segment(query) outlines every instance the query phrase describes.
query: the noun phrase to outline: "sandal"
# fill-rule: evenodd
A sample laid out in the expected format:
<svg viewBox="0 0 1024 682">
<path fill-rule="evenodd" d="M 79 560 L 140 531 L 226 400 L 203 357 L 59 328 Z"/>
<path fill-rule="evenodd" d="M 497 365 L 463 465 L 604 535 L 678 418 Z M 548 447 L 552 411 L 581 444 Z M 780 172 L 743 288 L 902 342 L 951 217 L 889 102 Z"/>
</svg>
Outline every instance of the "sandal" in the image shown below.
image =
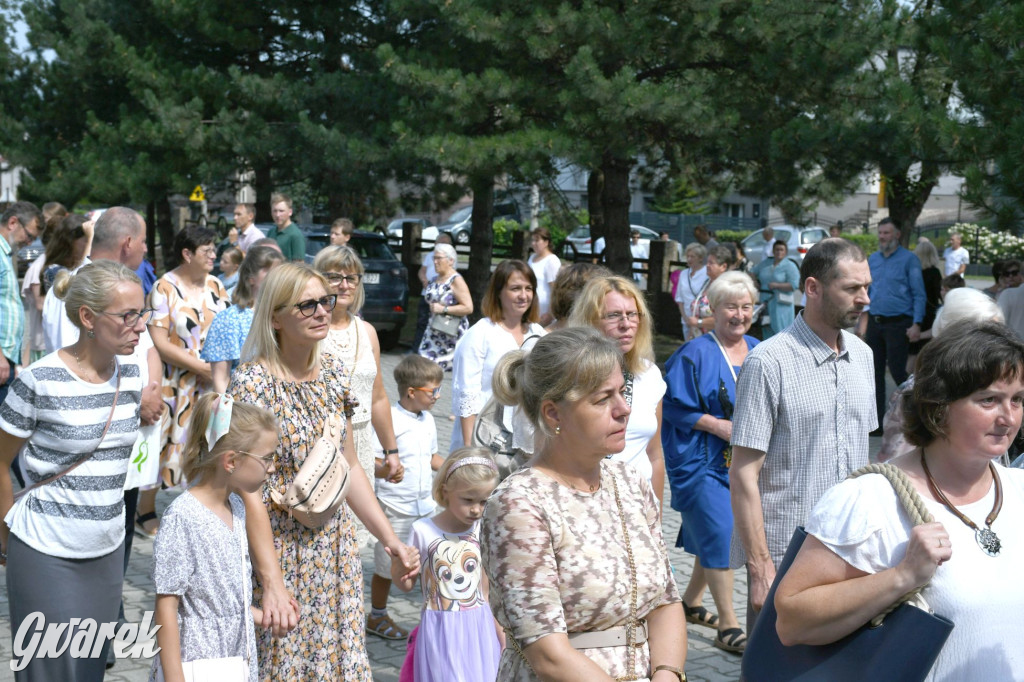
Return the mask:
<svg viewBox="0 0 1024 682">
<path fill-rule="evenodd" d="M 408 638 L 408 632 L 404 630 L 400 627 L 387 615 L 374 619 L 372 615 L 368 615 L 366 622 L 366 632 L 373 634 L 388 640 L 401 640 Z"/>
<path fill-rule="evenodd" d="M 702 606 L 689 607 L 684 602 L 683 605 L 686 621 L 693 624 L 700 625 L 717 630 L 718 624 L 718 617 Z"/>
<path fill-rule="evenodd" d="M 715 647 L 727 652 L 743 654 L 747 641 L 747 637 L 741 628 L 731 628 L 724 631 L 719 632 L 713 644 Z"/>
<path fill-rule="evenodd" d="M 158 532 L 159 525 L 151 531 L 146 529 L 145 524 L 152 521 L 159 521 L 158 517 L 155 511 L 136 516 L 135 525 L 135 534 L 141 537 L 151 539 L 155 538 Z"/>
</svg>

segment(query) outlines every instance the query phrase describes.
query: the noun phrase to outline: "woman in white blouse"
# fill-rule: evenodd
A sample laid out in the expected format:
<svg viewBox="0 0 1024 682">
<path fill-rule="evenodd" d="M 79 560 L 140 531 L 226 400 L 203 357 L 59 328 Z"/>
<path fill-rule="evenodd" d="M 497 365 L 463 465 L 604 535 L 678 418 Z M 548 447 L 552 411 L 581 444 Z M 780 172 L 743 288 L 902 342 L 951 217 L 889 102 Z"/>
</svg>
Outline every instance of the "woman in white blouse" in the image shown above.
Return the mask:
<svg viewBox="0 0 1024 682">
<path fill-rule="evenodd" d="M 521 260 L 507 260 L 499 264 L 492 275 L 481 306 L 484 317 L 471 327 L 460 340 L 454 355 L 452 392 L 453 412 L 457 419 L 456 428 L 452 429 L 451 451 L 470 443 L 476 416 L 492 395 L 491 378 L 497 362 L 506 352 L 518 349 L 529 336 L 544 336 L 545 330 L 538 323 L 538 306 L 535 295 L 536 278 L 532 269 Z"/>
<path fill-rule="evenodd" d="M 537 228 L 531 231 L 531 246 L 533 253 L 528 260 L 528 264 L 535 274 L 537 282 L 536 296 L 539 308 L 540 322 L 542 326 L 547 326 L 554 320 L 551 310 L 551 294 L 553 285 L 558 275 L 561 266 L 561 262 L 557 255 L 551 251 L 551 234 L 546 228 Z"/>
<path fill-rule="evenodd" d="M 618 276 L 597 277 L 588 282 L 575 302 L 569 322 L 569 326 L 585 326 L 592 327 L 617 343 L 623 355 L 627 372 L 626 380 L 627 398 L 631 406 L 631 415 L 627 427 L 625 448 L 611 458 L 630 464 L 650 482 L 660 505 L 662 501 L 665 477 L 665 468 L 661 438 L 662 400 L 667 386 L 654 362 L 652 320 L 642 293 L 631 280 Z"/>
</svg>

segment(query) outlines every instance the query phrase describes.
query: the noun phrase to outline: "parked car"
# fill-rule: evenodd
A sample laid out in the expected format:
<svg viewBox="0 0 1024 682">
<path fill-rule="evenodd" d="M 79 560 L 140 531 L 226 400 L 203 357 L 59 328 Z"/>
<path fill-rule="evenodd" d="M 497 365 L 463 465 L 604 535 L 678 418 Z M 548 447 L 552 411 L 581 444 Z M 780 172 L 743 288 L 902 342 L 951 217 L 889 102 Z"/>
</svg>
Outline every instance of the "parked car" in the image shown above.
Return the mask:
<svg viewBox="0 0 1024 682">
<path fill-rule="evenodd" d="M 438 227 L 431 225 L 428 220 L 421 218 L 401 218 L 393 220 L 389 223 L 385 230 L 387 237 L 391 239 L 397 239 L 400 245 L 403 235 L 403 229 L 406 224 L 419 224 L 421 227 L 421 238 L 426 241 L 435 241 L 439 232 Z"/>
<path fill-rule="evenodd" d="M 17 277 L 23 278 L 27 270 L 36 259 L 46 251 L 39 237 L 31 243 L 21 248 L 17 254 Z"/>
<path fill-rule="evenodd" d="M 385 235 L 356 230 L 347 245 L 356 251 L 363 263 L 365 270 L 363 281 L 365 296 L 361 317 L 372 324 L 377 332 L 382 349 L 389 350 L 397 345 L 401 331 L 406 322 L 408 306 L 408 272 L 389 247 Z M 312 264 L 317 253 L 331 242 L 329 225 L 298 225 L 306 239 L 306 263 Z"/>
<path fill-rule="evenodd" d="M 781 225 L 774 228 L 773 241 L 781 240 L 786 242 L 788 247 L 788 257 L 799 265 L 801 264 L 804 256 L 813 245 L 828 237 L 829 233 L 827 229 L 819 226 L 800 227 L 789 225 Z M 757 265 L 764 257 L 765 240 L 762 229 L 752 233 L 741 242 L 748 261 L 753 265 Z"/>
<path fill-rule="evenodd" d="M 565 258 L 571 259 L 577 254 L 587 255 L 592 253 L 592 243 L 589 225 L 580 225 L 566 238 L 562 253 Z M 649 247 L 650 241 L 659 239 L 658 232 L 639 225 L 630 225 L 631 230 L 638 230 L 640 234 L 639 244 Z M 575 246 L 575 254 L 573 249 Z"/>
<path fill-rule="evenodd" d="M 457 244 L 465 245 L 469 243 L 472 230 L 472 204 L 454 212 L 447 221 L 437 226 L 439 232 L 446 232 L 451 234 L 453 241 Z M 514 201 L 495 202 L 493 212 L 493 221 L 504 220 L 512 220 L 521 223 L 521 217 L 517 205 Z"/>
</svg>

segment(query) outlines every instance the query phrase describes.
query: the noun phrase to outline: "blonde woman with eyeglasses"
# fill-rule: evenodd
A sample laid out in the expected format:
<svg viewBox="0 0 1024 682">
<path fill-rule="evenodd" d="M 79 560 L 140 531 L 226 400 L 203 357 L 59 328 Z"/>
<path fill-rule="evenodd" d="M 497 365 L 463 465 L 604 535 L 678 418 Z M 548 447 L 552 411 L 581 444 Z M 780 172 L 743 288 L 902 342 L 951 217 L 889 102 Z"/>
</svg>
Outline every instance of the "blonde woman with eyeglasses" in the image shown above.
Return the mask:
<svg viewBox="0 0 1024 682">
<path fill-rule="evenodd" d="M 587 326 L 592 327 L 617 344 L 624 357 L 626 398 L 633 411 L 628 423 L 625 448 L 611 458 L 628 463 L 650 482 L 660 506 L 662 502 L 665 479 L 665 468 L 661 442 L 662 402 L 666 387 L 660 371 L 654 363 L 652 321 L 643 296 L 634 282 L 621 276 L 598 277 L 587 283 L 574 304 L 568 326 Z"/>
<path fill-rule="evenodd" d="M 391 415 L 391 406 L 384 388 L 380 364 L 380 347 L 375 328 L 358 316 L 365 298 L 362 280 L 366 271 L 357 254 L 351 247 L 332 245 L 324 248 L 317 255 L 313 266 L 329 283 L 329 292 L 337 296 L 323 350 L 339 359 L 349 374 L 350 388 L 357 403 L 352 414 L 353 438 L 359 462 L 371 483 L 378 477 L 394 483 L 401 481 L 403 473 L 399 458 Z M 379 463 L 374 459 L 371 426 L 382 446 L 385 458 Z M 360 524 L 356 529 L 360 547 L 370 540 L 370 533 Z"/>
</svg>

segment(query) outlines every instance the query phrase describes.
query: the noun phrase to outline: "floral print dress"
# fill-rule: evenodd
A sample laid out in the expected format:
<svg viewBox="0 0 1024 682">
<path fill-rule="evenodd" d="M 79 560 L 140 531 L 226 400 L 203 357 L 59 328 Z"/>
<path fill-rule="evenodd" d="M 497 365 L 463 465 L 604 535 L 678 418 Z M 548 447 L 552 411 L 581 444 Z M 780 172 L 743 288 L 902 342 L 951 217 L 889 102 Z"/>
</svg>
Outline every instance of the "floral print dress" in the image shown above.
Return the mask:
<svg viewBox="0 0 1024 682">
<path fill-rule="evenodd" d="M 168 330 L 169 341 L 198 359 L 208 331 L 216 315 L 230 305 L 227 293 L 221 281 L 212 275 L 207 276 L 201 300 L 194 303 L 189 301 L 179 278 L 172 270 L 159 279 L 150 293 L 150 306 L 156 311 L 150 325 Z M 180 457 L 194 405 L 200 394 L 208 385 L 200 386 L 197 376 L 190 371 L 163 362 L 162 394 L 168 409 L 161 422 L 161 451 L 160 456 L 161 474 L 168 486 L 183 484 Z"/>
<path fill-rule="evenodd" d="M 229 391 L 236 399 L 265 408 L 277 415 L 282 436 L 273 473 L 269 474 L 262 490 L 285 583 L 302 608 L 297 628 L 281 639 L 272 638 L 269 628 L 256 632 L 260 677 L 266 681 L 291 680 L 317 681 L 337 680 L 371 682 L 371 671 L 365 647 L 362 569 L 355 534 L 355 516 L 345 503 L 324 527 L 308 529 L 271 502 L 270 490 L 284 490 L 293 479 L 322 431 L 328 411 L 343 411 L 350 416 L 354 405 L 344 368 L 335 357 L 322 353 L 319 377 L 303 383 L 283 380 L 270 373 L 263 365 L 252 362 L 241 364 L 234 373 Z M 262 587 L 257 580 L 254 592 L 256 604 L 262 604 Z"/>
<path fill-rule="evenodd" d="M 435 329 L 428 325 L 419 349 L 418 354 L 437 363 L 445 371 L 451 371 L 455 348 L 459 340 L 469 327 L 468 316 L 463 316 L 456 331 L 456 335 L 449 335 Z M 427 307 L 436 302 L 450 307 L 459 304 L 453 292 L 452 283 L 459 274 L 455 272 L 443 282 L 436 278 L 428 284 L 423 294 Z"/>
<path fill-rule="evenodd" d="M 642 619 L 661 606 L 681 601 L 662 536 L 658 507 L 651 485 L 627 464 L 608 460 L 601 462 L 601 486 L 594 494 L 567 488 L 536 468 L 520 469 L 509 476 L 488 499 L 482 522 L 481 545 L 483 562 L 490 584 L 490 603 L 497 621 L 511 637 L 500 658 L 497 682 L 531 682 L 538 680 L 517 650 L 551 633 L 589 632 L 624 626 L 630 616 L 631 570 L 623 535 L 621 514 L 625 513 L 637 582 L 637 617 Z M 621 679 L 635 672 L 628 669 L 626 647 L 606 647 L 580 650 L 612 677 Z M 635 668 L 641 680 L 651 676 L 649 646 L 645 644 L 635 650 Z M 615 499 L 616 485 L 620 496 L 621 510 Z"/>
</svg>

